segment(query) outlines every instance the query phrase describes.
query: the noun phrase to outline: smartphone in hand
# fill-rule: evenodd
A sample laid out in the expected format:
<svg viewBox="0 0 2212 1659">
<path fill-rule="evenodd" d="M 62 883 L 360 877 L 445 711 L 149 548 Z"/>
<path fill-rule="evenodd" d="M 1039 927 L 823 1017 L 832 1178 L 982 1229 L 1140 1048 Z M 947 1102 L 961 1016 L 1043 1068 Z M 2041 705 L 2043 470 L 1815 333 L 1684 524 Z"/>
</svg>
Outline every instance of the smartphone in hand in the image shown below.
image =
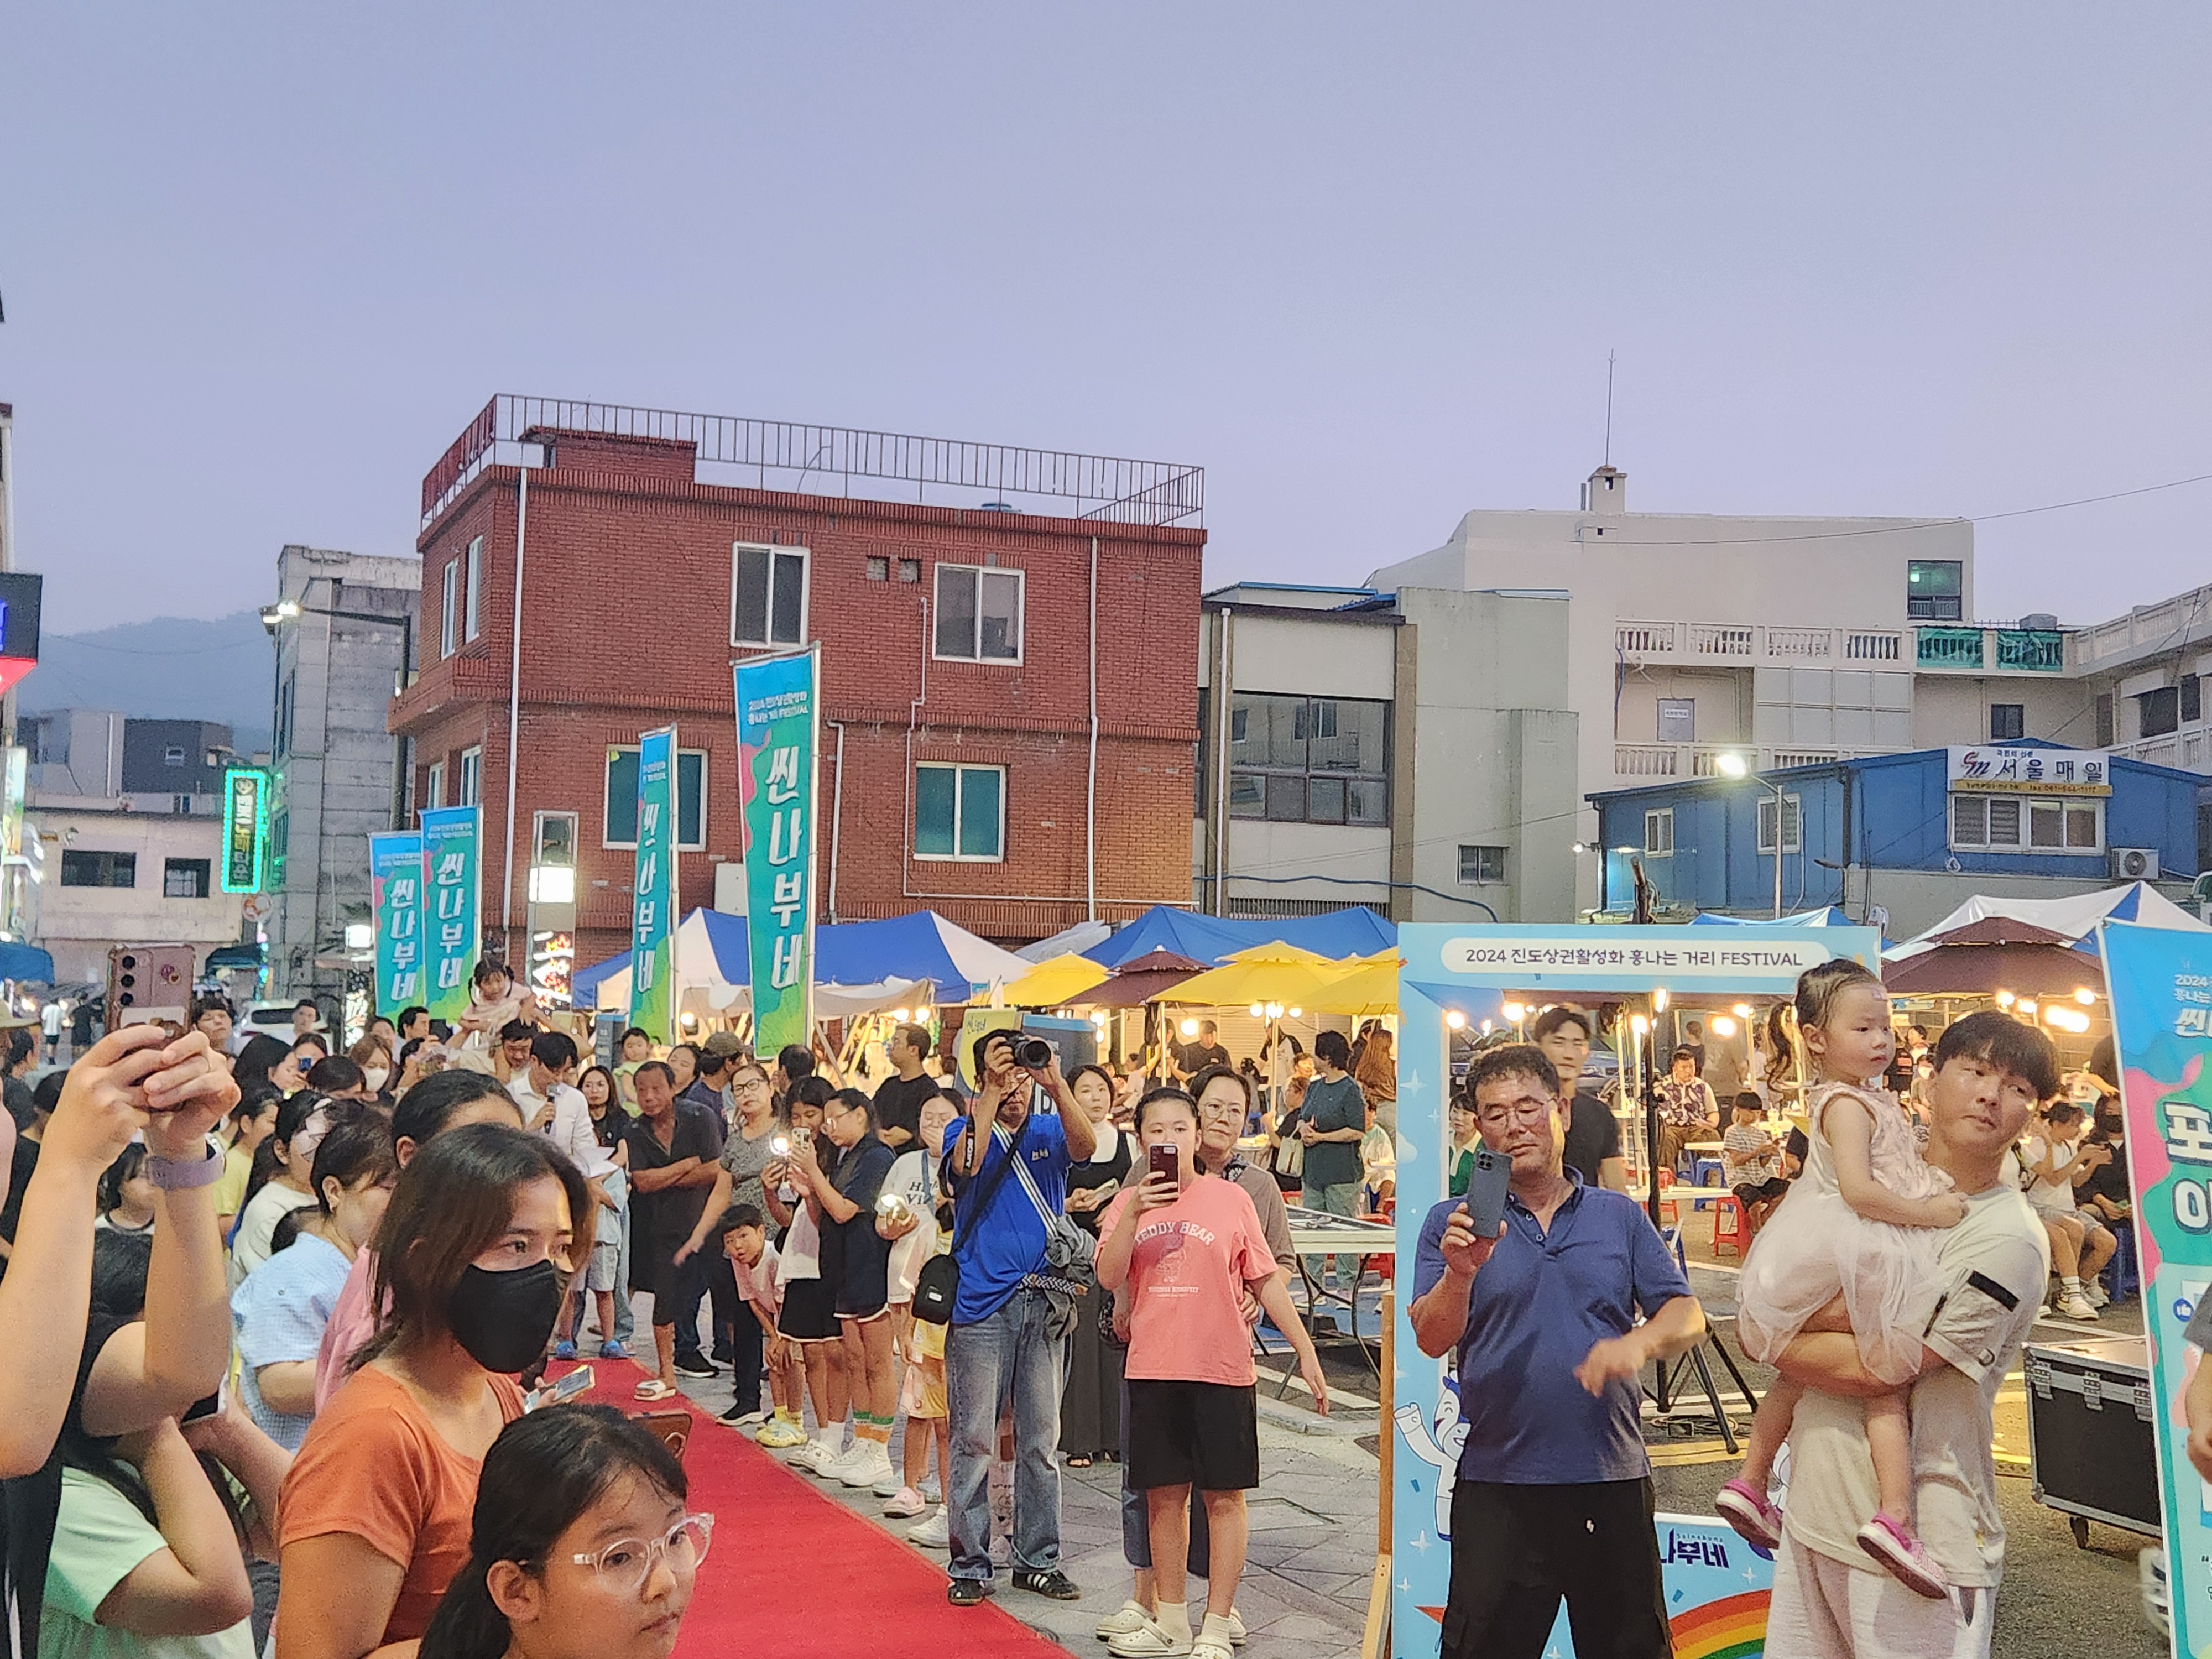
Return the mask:
<svg viewBox="0 0 2212 1659">
<path fill-rule="evenodd" d="M 1472 1171 L 1464 1199 L 1474 1231 L 1479 1238 L 1495 1238 L 1504 1219 L 1504 1208 L 1511 1168 L 1510 1155 L 1493 1152 L 1485 1146 L 1475 1148 Z"/>
<path fill-rule="evenodd" d="M 1172 1181 L 1180 1182 L 1180 1163 L 1178 1148 L 1170 1144 L 1155 1144 L 1148 1149 L 1149 1171 L 1152 1176 L 1164 1176 Z"/>
</svg>

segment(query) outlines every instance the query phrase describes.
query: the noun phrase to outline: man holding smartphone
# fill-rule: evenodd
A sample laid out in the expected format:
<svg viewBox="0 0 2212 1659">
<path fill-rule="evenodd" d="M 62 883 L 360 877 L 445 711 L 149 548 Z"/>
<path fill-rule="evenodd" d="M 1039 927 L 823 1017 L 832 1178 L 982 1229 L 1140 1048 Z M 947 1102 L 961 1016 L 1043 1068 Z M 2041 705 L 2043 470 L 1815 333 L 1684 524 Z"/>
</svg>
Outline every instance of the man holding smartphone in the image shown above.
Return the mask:
<svg viewBox="0 0 2212 1659">
<path fill-rule="evenodd" d="M 1573 1104 L 1552 1063 L 1537 1047 L 1515 1044 L 1481 1055 L 1466 1081 L 1483 1151 L 1511 1162 L 1499 1224 L 1486 1235 L 1471 1212 L 1481 1170 L 1466 1198 L 1436 1205 L 1422 1225 L 1409 1316 L 1421 1351 L 1434 1357 L 1456 1351 L 1461 1419 L 1468 1430 L 1451 1501 L 1451 1580 L 1441 1634 L 1440 1659 L 1538 1659 L 1565 1598 L 1577 1651 L 1627 1659 L 1666 1659 L 1672 1650 L 1654 1517 L 1654 1493 L 1638 1419 L 1640 1370 L 1686 1351 L 1703 1336 L 1705 1319 L 1680 1267 L 1640 1208 L 1626 1195 L 1590 1187 L 1562 1160 Z"/>
<path fill-rule="evenodd" d="M 1066 1337 L 1049 1329 L 1050 1298 L 1042 1281 L 1050 1227 L 1064 1212 L 1066 1176 L 1071 1164 L 1087 1161 L 1096 1148 L 1096 1129 L 1076 1103 L 1053 1050 L 1034 1071 L 1017 1063 L 1017 1033 L 995 1030 L 975 1041 L 975 1057 L 979 1085 L 968 1115 L 950 1126 L 943 1147 L 945 1186 L 955 1194 L 956 1219 L 951 1251 L 960 1275 L 944 1348 L 952 1457 L 946 1491 L 951 1556 L 949 1599 L 953 1606 L 977 1606 L 990 1593 L 993 1571 L 988 1481 L 997 1444 L 1000 1400 L 1012 1398 L 1014 1435 L 1012 1566 L 1014 1587 L 1059 1600 L 1078 1600 L 1080 1591 L 1060 1569 L 1058 1447 Z M 1040 1096 L 1048 1096 L 1057 1110 L 1042 1112 Z"/>
</svg>

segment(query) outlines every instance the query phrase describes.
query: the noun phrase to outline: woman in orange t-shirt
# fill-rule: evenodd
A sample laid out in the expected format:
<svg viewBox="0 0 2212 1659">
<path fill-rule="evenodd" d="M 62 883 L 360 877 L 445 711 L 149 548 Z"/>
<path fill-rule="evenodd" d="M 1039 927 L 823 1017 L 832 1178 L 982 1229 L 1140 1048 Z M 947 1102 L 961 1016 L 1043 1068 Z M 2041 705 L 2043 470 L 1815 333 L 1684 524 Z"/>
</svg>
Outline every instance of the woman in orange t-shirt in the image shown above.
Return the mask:
<svg viewBox="0 0 2212 1659">
<path fill-rule="evenodd" d="M 576 1219 L 592 1213 L 584 1176 L 545 1138 L 499 1125 L 473 1125 L 438 1136 L 404 1170 L 378 1232 L 375 1301 L 386 1308 L 374 1337 L 356 1355 L 354 1372 L 313 1423 L 283 1485 L 279 1516 L 283 1584 L 276 1620 L 277 1659 L 355 1659 L 421 1638 L 447 1587 L 468 1558 L 471 1513 L 483 1457 L 504 1425 L 523 1412 L 516 1376 L 544 1355 L 573 1275 Z"/>
</svg>

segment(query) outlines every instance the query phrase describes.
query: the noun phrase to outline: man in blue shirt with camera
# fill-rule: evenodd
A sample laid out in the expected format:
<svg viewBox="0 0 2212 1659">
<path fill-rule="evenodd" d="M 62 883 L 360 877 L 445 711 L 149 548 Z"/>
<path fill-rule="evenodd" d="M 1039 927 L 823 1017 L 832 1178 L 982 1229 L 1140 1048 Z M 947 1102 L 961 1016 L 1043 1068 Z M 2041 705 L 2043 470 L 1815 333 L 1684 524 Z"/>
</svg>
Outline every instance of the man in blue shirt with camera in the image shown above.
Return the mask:
<svg viewBox="0 0 2212 1659">
<path fill-rule="evenodd" d="M 1468 1430 L 1451 1503 L 1451 1581 L 1442 1629 L 1441 1659 L 1538 1659 L 1565 1598 L 1577 1652 L 1616 1659 L 1664 1659 L 1671 1652 L 1647 1456 L 1639 1428 L 1638 1371 L 1686 1351 L 1702 1337 L 1705 1321 L 1679 1266 L 1639 1207 L 1625 1194 L 1589 1187 L 1562 1162 L 1573 1101 L 1540 1049 L 1517 1044 L 1482 1055 L 1466 1082 L 1483 1146 L 1512 1160 L 1504 1219 L 1494 1237 L 1479 1237 L 1465 1200 L 1448 1200 L 1432 1208 L 1421 1230 L 1409 1316 L 1420 1350 L 1435 1358 L 1455 1351 L 1462 1419 Z"/>
</svg>

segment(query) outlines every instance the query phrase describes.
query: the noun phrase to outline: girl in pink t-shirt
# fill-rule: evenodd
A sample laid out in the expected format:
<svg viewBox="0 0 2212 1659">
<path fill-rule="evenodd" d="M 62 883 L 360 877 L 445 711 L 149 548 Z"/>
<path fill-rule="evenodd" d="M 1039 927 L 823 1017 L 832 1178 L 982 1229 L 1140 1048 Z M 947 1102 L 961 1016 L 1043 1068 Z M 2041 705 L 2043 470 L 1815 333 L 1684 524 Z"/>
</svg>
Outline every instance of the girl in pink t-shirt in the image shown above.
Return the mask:
<svg viewBox="0 0 2212 1659">
<path fill-rule="evenodd" d="M 1127 1311 L 1128 1485 L 1146 1492 L 1158 1607 L 1145 1633 L 1149 1651 L 1189 1653 L 1196 1659 L 1231 1659 L 1231 1614 L 1245 1559 L 1248 1533 L 1244 1492 L 1259 1483 L 1254 1361 L 1243 1306 L 1249 1291 L 1291 1342 L 1318 1412 L 1327 1413 L 1326 1384 L 1314 1346 L 1293 1305 L 1249 1195 L 1236 1182 L 1198 1173 L 1198 1113 L 1190 1095 L 1177 1088 L 1157 1088 L 1139 1101 L 1137 1119 L 1142 1182 L 1119 1194 L 1103 1217 L 1097 1277 Z M 1194 1640 L 1184 1599 L 1189 1493 L 1199 1488 L 1211 1528 L 1212 1566 L 1203 1626 Z"/>
</svg>

